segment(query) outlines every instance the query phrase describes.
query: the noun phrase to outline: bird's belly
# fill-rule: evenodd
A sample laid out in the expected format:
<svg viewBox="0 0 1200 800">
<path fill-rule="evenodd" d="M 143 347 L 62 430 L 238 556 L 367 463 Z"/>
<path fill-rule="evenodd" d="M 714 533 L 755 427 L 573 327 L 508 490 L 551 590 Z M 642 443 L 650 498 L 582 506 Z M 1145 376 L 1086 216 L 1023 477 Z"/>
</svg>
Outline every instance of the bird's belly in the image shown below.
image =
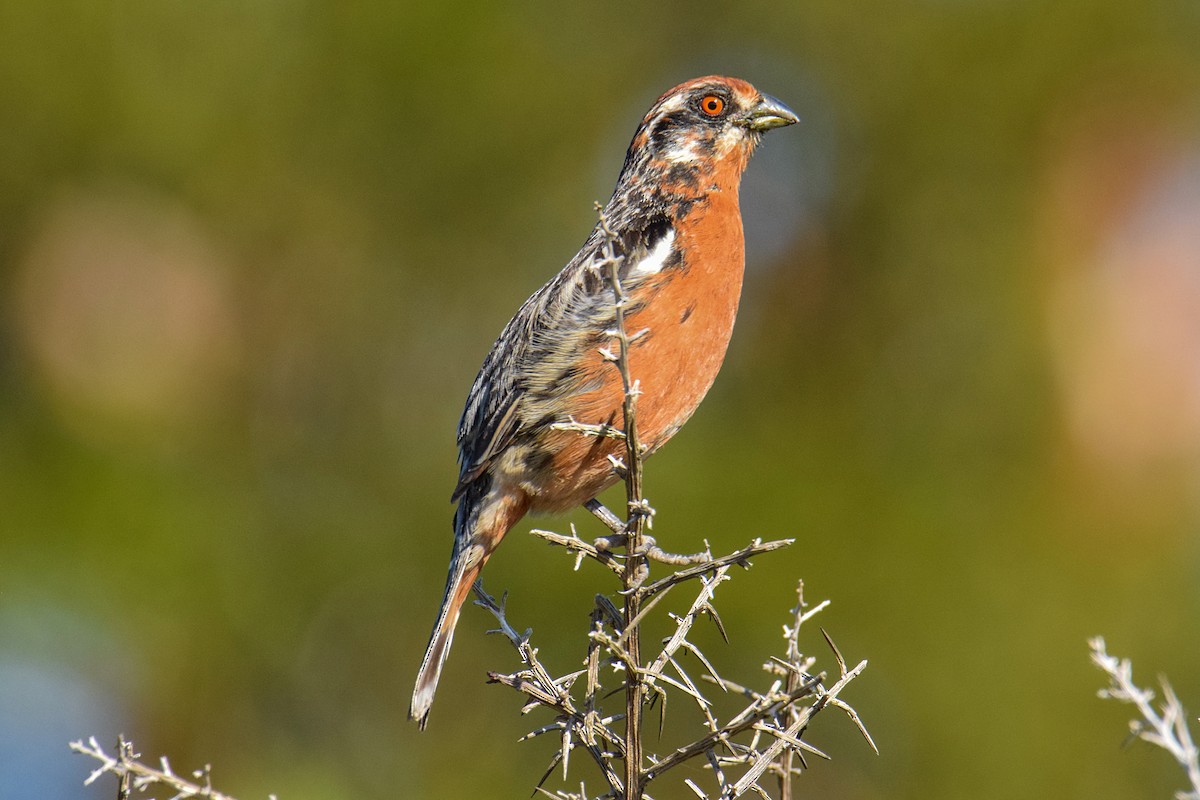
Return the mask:
<svg viewBox="0 0 1200 800">
<path fill-rule="evenodd" d="M 633 340 L 629 355 L 629 371 L 639 390 L 636 417 L 641 444 L 652 452 L 669 440 L 692 415 L 716 379 L 730 340 L 740 296 L 743 268 L 740 224 L 728 241 L 707 244 L 710 248 L 725 244 L 725 258 L 707 259 L 709 270 L 699 263 L 660 275 L 638 287 L 631 299 L 636 310 L 626 318 L 626 332 Z M 531 496 L 533 511 L 557 512 L 579 505 L 614 483 L 616 479 L 609 457 L 625 458 L 624 441 L 553 428 L 540 437 L 550 467 L 526 478 L 526 490 Z M 582 373 L 596 377 L 584 390 L 562 398 L 562 420 L 623 429 L 623 388 L 617 366 L 595 348 L 583 356 Z M 615 341 L 603 343 L 615 352 Z"/>
</svg>

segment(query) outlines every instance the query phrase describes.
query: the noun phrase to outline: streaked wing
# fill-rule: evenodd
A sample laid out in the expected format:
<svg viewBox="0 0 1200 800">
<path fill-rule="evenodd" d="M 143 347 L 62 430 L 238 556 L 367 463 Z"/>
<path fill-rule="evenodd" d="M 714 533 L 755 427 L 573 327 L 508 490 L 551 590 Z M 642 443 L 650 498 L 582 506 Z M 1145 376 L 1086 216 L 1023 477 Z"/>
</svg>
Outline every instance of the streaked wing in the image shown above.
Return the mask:
<svg viewBox="0 0 1200 800">
<path fill-rule="evenodd" d="M 604 330 L 611 327 L 613 297 L 607 274 L 602 274 L 601 251 L 603 236 L 598 225 L 579 253 L 565 269 L 530 297 L 510 320 L 488 354 L 472 386 L 458 428 L 460 475 L 452 499 L 457 499 L 531 423 L 521 413 L 531 377 L 548 363 L 575 364 L 583 359 L 581 330 Z M 664 216 L 655 216 L 640 224 L 633 224 L 618 232 L 613 251 L 617 257 L 624 257 L 619 272 L 623 282 L 630 287 L 658 272 L 679 264 L 672 251 L 674 232 Z"/>
</svg>

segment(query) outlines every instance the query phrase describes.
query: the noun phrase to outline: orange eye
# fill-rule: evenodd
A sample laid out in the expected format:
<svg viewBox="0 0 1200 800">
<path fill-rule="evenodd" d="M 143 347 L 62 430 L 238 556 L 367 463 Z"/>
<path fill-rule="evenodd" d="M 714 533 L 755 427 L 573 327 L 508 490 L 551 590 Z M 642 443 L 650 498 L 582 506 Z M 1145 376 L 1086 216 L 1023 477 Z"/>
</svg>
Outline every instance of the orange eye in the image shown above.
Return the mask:
<svg viewBox="0 0 1200 800">
<path fill-rule="evenodd" d="M 722 97 L 715 95 L 707 95 L 700 101 L 700 107 L 703 113 L 709 116 L 714 117 L 718 116 L 725 110 L 725 102 Z"/>
</svg>

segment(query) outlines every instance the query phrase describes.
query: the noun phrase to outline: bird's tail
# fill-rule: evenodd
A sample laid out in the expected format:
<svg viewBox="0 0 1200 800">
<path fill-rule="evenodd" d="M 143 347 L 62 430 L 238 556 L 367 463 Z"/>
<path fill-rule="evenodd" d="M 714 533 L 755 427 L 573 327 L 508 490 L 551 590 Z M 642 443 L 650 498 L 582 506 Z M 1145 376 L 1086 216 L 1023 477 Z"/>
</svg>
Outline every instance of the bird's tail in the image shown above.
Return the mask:
<svg viewBox="0 0 1200 800">
<path fill-rule="evenodd" d="M 513 498 L 479 501 L 469 493 L 463 499 L 455 515 L 455 541 L 441 607 L 418 673 L 409 710 L 409 718 L 418 722 L 420 728 L 424 730 L 444 663 L 450 650 L 461 608 L 490 555 L 510 528 L 524 515 L 528 502 L 523 496 L 518 502 Z"/>
<path fill-rule="evenodd" d="M 442 669 L 452 643 L 455 627 L 463 604 L 482 568 L 482 559 L 478 559 L 476 564 L 469 564 L 467 557 L 470 547 L 460 547 L 457 539 L 441 607 L 417 677 L 408 716 L 419 723 L 421 730 L 425 728 Z"/>
</svg>

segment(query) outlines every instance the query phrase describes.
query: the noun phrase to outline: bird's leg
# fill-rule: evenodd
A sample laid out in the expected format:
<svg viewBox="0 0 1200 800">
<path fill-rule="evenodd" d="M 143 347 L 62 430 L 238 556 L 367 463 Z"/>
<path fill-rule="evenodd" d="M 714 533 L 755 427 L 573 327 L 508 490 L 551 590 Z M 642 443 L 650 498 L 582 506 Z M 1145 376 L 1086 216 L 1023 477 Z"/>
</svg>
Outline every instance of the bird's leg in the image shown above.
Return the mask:
<svg viewBox="0 0 1200 800">
<path fill-rule="evenodd" d="M 583 505 L 614 533 L 613 534 L 595 539 L 593 543 L 598 551 L 609 552 L 627 546 L 628 540 L 625 523 L 615 514 L 596 499 L 591 499 Z M 643 534 L 641 547 L 634 554 L 648 557 L 654 560 L 672 563 L 656 556 L 663 553 L 657 546 L 653 537 Z M 655 511 L 644 500 L 631 507 L 634 512 L 651 519 Z"/>
<path fill-rule="evenodd" d="M 625 529 L 624 522 L 605 506 L 596 499 L 592 498 L 584 503 L 585 507 L 614 533 L 607 536 L 595 538 L 593 545 L 599 552 L 610 552 L 626 546 L 628 539 Z"/>
<path fill-rule="evenodd" d="M 593 543 L 598 551 L 609 552 L 626 545 L 628 537 L 625 532 L 625 525 L 614 513 L 593 497 L 583 505 L 606 526 L 613 531 L 612 535 L 596 538 Z M 657 546 L 654 537 L 643 534 L 642 545 L 637 554 L 656 562 L 677 566 L 698 564 L 712 559 L 711 551 L 707 549 L 702 552 L 690 554 L 680 554 L 670 553 Z M 646 516 L 649 523 L 656 511 L 643 499 L 630 507 L 634 512 Z"/>
<path fill-rule="evenodd" d="M 584 503 L 584 506 L 614 533 L 624 535 L 625 526 L 623 521 L 596 499 L 592 498 Z"/>
<path fill-rule="evenodd" d="M 713 559 L 711 550 L 690 554 L 676 554 L 667 552 L 656 546 L 651 537 L 646 537 L 650 542 L 644 554 L 647 559 L 673 566 L 685 566 L 706 563 Z"/>
</svg>

